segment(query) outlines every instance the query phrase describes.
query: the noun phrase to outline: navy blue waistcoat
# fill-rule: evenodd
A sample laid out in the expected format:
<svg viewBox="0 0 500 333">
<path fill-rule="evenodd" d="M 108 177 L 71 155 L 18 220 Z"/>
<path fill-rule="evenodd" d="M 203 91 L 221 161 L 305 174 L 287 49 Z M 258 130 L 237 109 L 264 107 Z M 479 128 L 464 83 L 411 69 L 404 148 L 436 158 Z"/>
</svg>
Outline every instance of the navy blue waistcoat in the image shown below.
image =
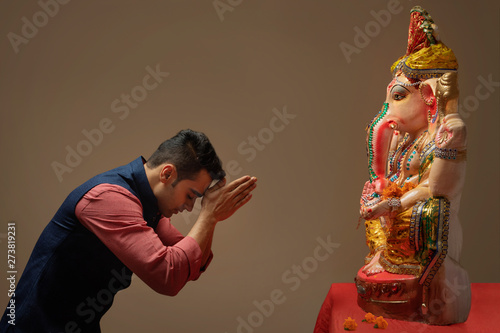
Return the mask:
<svg viewBox="0 0 500 333">
<path fill-rule="evenodd" d="M 0 332 L 39 333 L 75 333 L 100 332 L 99 320 L 111 306 L 116 293 L 130 285 L 132 273 L 95 235 L 83 226 L 75 216 L 75 207 L 84 194 L 97 185 L 105 183 L 118 185 L 128 190 L 139 199 L 143 207 L 143 216 L 148 225 L 155 229 L 160 216 L 156 199 L 151 189 L 144 170 L 142 156 L 132 162 L 94 177 L 71 192 L 42 233 L 33 251 L 12 298 L 15 303 L 15 326 L 7 322 L 13 318 L 6 315 L 12 312 L 7 308 L 0 323 Z"/>
</svg>

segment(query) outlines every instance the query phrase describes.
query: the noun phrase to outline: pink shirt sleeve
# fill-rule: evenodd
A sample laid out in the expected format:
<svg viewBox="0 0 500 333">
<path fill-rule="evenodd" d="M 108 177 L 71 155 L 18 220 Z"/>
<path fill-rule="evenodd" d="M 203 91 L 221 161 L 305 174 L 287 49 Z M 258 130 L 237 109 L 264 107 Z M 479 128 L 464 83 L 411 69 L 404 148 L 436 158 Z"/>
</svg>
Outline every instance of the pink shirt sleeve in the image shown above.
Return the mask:
<svg viewBox="0 0 500 333">
<path fill-rule="evenodd" d="M 178 242 L 185 238 L 170 222 L 169 218 L 162 217 L 157 225 L 156 232 L 161 240 L 165 246 L 170 246 L 174 245 Z M 209 256 L 205 263 L 200 263 L 203 265 L 200 269 L 200 272 L 204 272 L 211 262 L 213 258 L 213 254 L 214 253 L 210 252 Z M 196 280 L 199 276 L 192 279 L 190 280 Z M 195 242 L 198 247 L 200 246 Z"/>
<path fill-rule="evenodd" d="M 201 268 L 202 252 L 196 241 L 190 237 L 185 237 L 176 229 L 171 224 L 169 219 L 164 217 L 160 219 L 156 231 L 148 226 L 142 215 L 142 206 L 138 198 L 121 186 L 109 184 L 100 184 L 86 193 L 78 203 L 75 210 L 76 216 L 83 225 L 92 232 L 131 270 L 149 286 L 160 294 L 175 296 L 189 280 L 196 280 L 208 264 Z"/>
</svg>

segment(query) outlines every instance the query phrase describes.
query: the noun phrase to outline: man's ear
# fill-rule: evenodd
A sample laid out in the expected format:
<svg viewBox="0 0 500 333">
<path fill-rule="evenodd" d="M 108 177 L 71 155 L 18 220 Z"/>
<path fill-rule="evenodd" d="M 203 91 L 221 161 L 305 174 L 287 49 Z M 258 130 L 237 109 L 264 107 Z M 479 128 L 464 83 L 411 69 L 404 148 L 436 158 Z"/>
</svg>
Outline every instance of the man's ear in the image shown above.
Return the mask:
<svg viewBox="0 0 500 333">
<path fill-rule="evenodd" d="M 160 182 L 165 184 L 169 183 L 173 183 L 177 177 L 177 172 L 175 166 L 172 164 L 166 164 L 161 168 L 160 175 Z"/>
</svg>

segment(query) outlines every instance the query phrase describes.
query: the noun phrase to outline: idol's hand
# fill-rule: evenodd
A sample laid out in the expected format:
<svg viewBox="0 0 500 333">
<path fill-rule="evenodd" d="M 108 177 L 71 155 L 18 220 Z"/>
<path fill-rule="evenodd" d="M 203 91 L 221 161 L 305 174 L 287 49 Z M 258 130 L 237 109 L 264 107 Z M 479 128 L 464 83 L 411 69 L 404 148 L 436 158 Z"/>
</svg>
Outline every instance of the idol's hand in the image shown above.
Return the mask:
<svg viewBox="0 0 500 333">
<path fill-rule="evenodd" d="M 250 200 L 252 196 L 252 192 L 256 187 L 257 177 L 244 176 L 226 185 L 226 181 L 225 178 L 210 188 L 206 191 L 201 204 L 202 206 L 200 217 L 208 218 L 211 221 L 215 223 L 226 219 L 233 215 L 236 211 Z"/>
<path fill-rule="evenodd" d="M 442 148 L 457 149 L 464 148 L 466 144 L 466 129 L 465 124 L 461 118 L 458 113 L 452 113 L 445 116 L 440 127 L 437 132 L 435 141 L 438 148 Z"/>
<path fill-rule="evenodd" d="M 362 207 L 362 205 L 367 203 L 374 198 L 372 196 L 374 192 L 375 194 L 375 186 L 369 181 L 367 181 L 364 186 L 362 191 L 362 195 L 360 200 L 360 204 Z"/>
<path fill-rule="evenodd" d="M 368 206 L 362 205 L 360 211 L 360 215 L 363 219 L 367 220 L 371 220 L 381 217 L 379 216 L 383 216 L 390 215 L 392 212 L 392 208 L 388 205 L 388 200 L 385 200 L 371 206 Z"/>
</svg>

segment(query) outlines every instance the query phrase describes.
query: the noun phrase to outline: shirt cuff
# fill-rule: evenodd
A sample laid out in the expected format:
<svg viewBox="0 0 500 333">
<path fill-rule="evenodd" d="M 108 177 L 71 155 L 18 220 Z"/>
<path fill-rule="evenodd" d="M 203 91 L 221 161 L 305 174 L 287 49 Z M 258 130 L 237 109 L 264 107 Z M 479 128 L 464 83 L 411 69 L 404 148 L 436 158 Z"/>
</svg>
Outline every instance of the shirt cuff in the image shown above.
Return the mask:
<svg viewBox="0 0 500 333">
<path fill-rule="evenodd" d="M 201 249 L 196 241 L 192 237 L 186 236 L 181 240 L 173 246 L 180 248 L 185 254 L 188 260 L 189 264 L 189 272 L 188 281 L 193 281 L 198 279 L 202 272 L 201 268 L 202 262 L 201 263 L 202 257 L 202 253 Z M 208 260 L 206 266 L 205 264 L 204 270 L 208 265 Z"/>
<path fill-rule="evenodd" d="M 207 260 L 205 265 L 200 269 L 201 272 L 205 272 L 208 267 L 210 264 L 213 258 L 213 252 L 211 251 L 209 256 Z"/>
</svg>

